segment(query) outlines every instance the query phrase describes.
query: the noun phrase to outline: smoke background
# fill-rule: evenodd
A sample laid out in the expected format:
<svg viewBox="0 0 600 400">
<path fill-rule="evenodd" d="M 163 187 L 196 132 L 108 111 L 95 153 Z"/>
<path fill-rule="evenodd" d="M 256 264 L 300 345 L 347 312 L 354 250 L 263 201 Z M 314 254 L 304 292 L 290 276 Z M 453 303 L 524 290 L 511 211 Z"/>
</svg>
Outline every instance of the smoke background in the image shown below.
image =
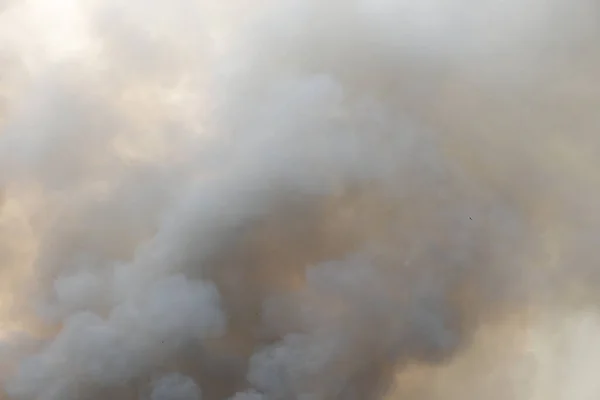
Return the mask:
<svg viewBox="0 0 600 400">
<path fill-rule="evenodd" d="M 595 240 L 600 232 L 598 172 L 600 84 L 600 10 L 594 0 L 518 0 L 226 1 L 9 0 L 0 3 L 0 374 L 3 399 L 69 400 L 328 399 L 597 399 L 600 389 L 594 374 L 600 362 L 597 308 L 600 271 Z"/>
</svg>

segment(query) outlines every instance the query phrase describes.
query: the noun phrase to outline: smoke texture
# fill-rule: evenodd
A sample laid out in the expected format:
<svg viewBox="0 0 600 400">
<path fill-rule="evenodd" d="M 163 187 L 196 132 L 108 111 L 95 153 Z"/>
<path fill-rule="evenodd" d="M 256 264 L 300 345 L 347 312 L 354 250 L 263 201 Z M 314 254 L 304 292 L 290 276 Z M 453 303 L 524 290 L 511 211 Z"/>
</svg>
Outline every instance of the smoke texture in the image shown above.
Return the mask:
<svg viewBox="0 0 600 400">
<path fill-rule="evenodd" d="M 461 399 L 534 400 L 597 399 L 600 389 L 593 372 L 600 366 L 599 267 L 600 136 L 600 10 L 595 0 L 276 0 L 130 0 L 8 0 L 0 4 L 0 400 L 416 400 Z"/>
</svg>

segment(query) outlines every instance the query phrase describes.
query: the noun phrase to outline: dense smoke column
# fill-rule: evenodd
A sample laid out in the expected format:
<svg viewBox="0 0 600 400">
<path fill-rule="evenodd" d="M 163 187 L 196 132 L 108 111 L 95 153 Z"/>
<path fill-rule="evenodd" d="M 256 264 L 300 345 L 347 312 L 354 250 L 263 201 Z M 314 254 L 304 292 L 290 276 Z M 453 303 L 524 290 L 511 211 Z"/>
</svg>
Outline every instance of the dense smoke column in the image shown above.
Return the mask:
<svg viewBox="0 0 600 400">
<path fill-rule="evenodd" d="M 67 2 L 54 14 L 43 1 L 9 2 L 0 18 L 0 73 L 9 78 L 0 83 L 0 266 L 0 322 L 7 325 L 0 337 L 0 374 L 4 397 L 10 400 L 148 399 L 153 400 L 289 399 L 348 400 L 469 398 L 528 399 L 542 392 L 521 382 L 512 394 L 510 372 L 525 364 L 518 352 L 527 346 L 523 329 L 550 315 L 596 307 L 598 274 L 595 240 L 600 226 L 594 213 L 599 196 L 594 176 L 600 94 L 584 87 L 598 87 L 597 20 L 594 3 L 582 0 L 567 10 L 557 1 L 395 1 L 225 1 L 222 6 L 200 1 Z M 489 383 L 487 372 L 502 376 Z"/>
</svg>

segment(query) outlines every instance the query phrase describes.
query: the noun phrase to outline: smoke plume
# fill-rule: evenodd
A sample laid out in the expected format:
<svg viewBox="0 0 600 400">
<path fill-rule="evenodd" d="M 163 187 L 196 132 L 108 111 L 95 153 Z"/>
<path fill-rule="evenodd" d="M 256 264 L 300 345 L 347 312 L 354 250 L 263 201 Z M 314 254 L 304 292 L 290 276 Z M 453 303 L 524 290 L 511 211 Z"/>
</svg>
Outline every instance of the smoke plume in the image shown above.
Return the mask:
<svg viewBox="0 0 600 400">
<path fill-rule="evenodd" d="M 0 400 L 279 400 L 596 399 L 600 390 L 593 373 L 600 365 L 599 319 L 600 259 L 595 242 L 600 234 L 600 136 L 600 10 L 595 0 L 221 0 L 53 0 L 8 0 L 0 4 Z"/>
</svg>

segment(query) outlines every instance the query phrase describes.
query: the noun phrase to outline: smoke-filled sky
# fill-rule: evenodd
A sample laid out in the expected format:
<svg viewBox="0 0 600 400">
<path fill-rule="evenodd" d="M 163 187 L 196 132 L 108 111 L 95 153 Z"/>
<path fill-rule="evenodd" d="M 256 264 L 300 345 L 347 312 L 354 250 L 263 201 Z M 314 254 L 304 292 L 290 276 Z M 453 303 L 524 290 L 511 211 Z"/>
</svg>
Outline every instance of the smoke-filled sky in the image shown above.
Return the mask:
<svg viewBox="0 0 600 400">
<path fill-rule="evenodd" d="M 595 0 L 1 0 L 0 5 L 0 400 L 596 400 L 600 395 L 600 294 L 600 4 Z"/>
</svg>

